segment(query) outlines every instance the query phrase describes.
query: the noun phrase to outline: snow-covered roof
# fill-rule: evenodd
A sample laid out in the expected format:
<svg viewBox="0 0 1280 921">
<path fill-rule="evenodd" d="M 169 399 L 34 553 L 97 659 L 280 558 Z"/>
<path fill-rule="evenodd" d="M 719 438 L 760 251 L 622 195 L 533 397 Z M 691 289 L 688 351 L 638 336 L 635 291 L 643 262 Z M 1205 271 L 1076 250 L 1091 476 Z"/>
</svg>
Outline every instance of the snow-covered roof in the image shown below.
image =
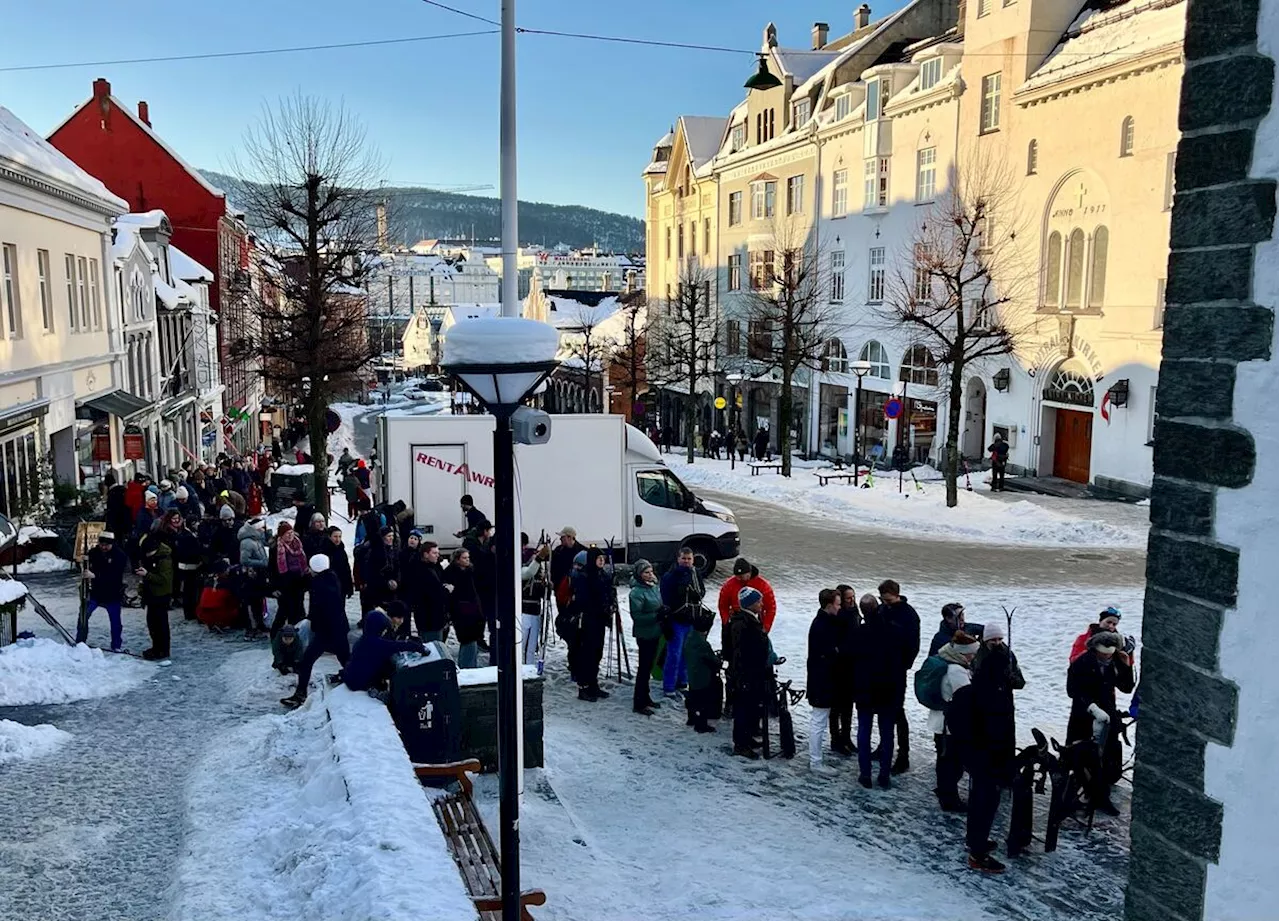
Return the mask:
<svg viewBox="0 0 1280 921">
<path fill-rule="evenodd" d="M 836 52 L 830 59 L 824 60 L 823 65 L 814 70 L 804 80 L 796 79 L 797 85 L 793 93 L 793 98 L 808 94 L 818 82 L 825 81 L 840 67 L 857 54 L 871 41 L 877 37 L 886 29 L 895 23 L 910 10 L 914 8 L 919 0 L 913 0 L 880 21 L 871 25 L 865 35 Z"/>
<path fill-rule="evenodd" d="M 674 145 L 674 134 L 669 130 L 663 137 L 658 140 L 654 146 L 655 148 L 670 147 Z"/>
<path fill-rule="evenodd" d="M 193 290 L 188 284 L 180 279 L 175 278 L 173 286 L 167 283 L 157 274 L 153 276 L 156 294 L 163 306 L 169 309 L 177 309 L 183 306 L 190 306 L 196 302 Z"/>
<path fill-rule="evenodd" d="M 104 205 L 112 212 L 128 211 L 128 203 L 111 193 L 103 183 L 89 174 L 31 129 L 7 108 L 0 106 L 0 166 L 7 166 L 34 179 L 40 179 L 63 190 Z"/>
<path fill-rule="evenodd" d="M 169 245 L 169 262 L 174 277 L 188 282 L 194 281 L 212 283 L 214 279 L 213 273 L 188 255 L 176 247 Z"/>
<path fill-rule="evenodd" d="M 500 316 L 500 304 L 457 304 L 447 307 L 442 318 L 442 327 L 455 325 L 466 319 Z"/>
<path fill-rule="evenodd" d="M 121 263 L 127 260 L 137 246 L 141 245 L 141 239 L 135 226 L 121 223 L 117 219 L 113 226 L 113 234 L 114 238 L 110 250 L 111 259 L 116 263 Z M 144 244 L 142 250 L 155 271 L 155 265 L 154 258 Z"/>
<path fill-rule="evenodd" d="M 654 161 L 647 165 L 643 172 L 645 174 L 665 174 L 668 169 L 669 161 Z"/>
<path fill-rule="evenodd" d="M 680 121 L 682 125 L 689 155 L 695 169 L 710 161 L 719 149 L 728 121 L 725 117 L 715 116 L 681 116 Z"/>
<path fill-rule="evenodd" d="M 1184 39 L 1186 26 L 1186 6 L 1184 0 L 1129 0 L 1106 9 L 1086 8 L 1069 27 L 1062 39 L 1045 60 L 1018 89 L 1018 93 L 1036 90 L 1057 82 L 1081 76 L 1167 47 L 1180 45 Z"/>
<path fill-rule="evenodd" d="M 213 185 L 196 169 L 183 160 L 178 154 L 128 107 L 112 94 L 108 99 L 117 110 L 127 117 L 142 131 L 158 145 L 210 194 L 225 198 L 227 193 Z M 50 137 L 72 119 L 80 110 L 96 102 L 95 97 L 91 96 L 83 102 L 61 123 L 50 133 Z"/>
<path fill-rule="evenodd" d="M 795 84 L 802 84 L 843 54 L 838 50 L 832 51 L 773 48 L 773 57 L 783 73 L 792 77 Z"/>
<path fill-rule="evenodd" d="M 617 297 L 612 296 L 601 299 L 595 303 L 584 302 L 560 295 L 547 296 L 547 323 L 563 331 L 580 330 L 597 326 L 618 311 L 621 306 Z"/>
<path fill-rule="evenodd" d="M 168 221 L 166 213 L 160 209 L 155 209 L 145 212 L 133 212 L 121 215 L 116 220 L 116 224 L 127 224 L 142 229 L 159 229 L 163 223 Z"/>
</svg>

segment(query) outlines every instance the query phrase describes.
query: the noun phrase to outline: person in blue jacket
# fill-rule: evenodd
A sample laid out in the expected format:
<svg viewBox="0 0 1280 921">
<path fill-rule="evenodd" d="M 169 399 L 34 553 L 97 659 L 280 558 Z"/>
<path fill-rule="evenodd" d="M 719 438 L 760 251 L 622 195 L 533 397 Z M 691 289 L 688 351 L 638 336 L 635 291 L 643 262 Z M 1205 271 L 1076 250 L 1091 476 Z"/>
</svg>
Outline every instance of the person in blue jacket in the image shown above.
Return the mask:
<svg viewBox="0 0 1280 921">
<path fill-rule="evenodd" d="M 316 662 L 327 653 L 335 655 L 342 666 L 346 666 L 351 657 L 348 635 L 350 627 L 345 611 L 345 597 L 337 577 L 331 570 L 328 555 L 318 554 L 309 559 L 310 581 L 310 600 L 309 619 L 312 636 L 297 668 L 298 684 L 294 694 L 281 700 L 285 706 L 296 708 L 306 701 L 311 672 Z"/>
<path fill-rule="evenodd" d="M 694 621 L 695 615 L 699 613 L 706 590 L 695 568 L 694 552 L 689 547 L 681 547 L 677 557 L 677 565 L 663 575 L 660 585 L 660 593 L 666 617 L 667 644 L 663 672 L 663 691 L 668 697 L 679 698 L 678 689 L 687 684 L 686 668 L 683 659 L 683 648 Z"/>
<path fill-rule="evenodd" d="M 381 608 L 375 608 L 365 613 L 362 637 L 356 642 L 349 660 L 342 670 L 343 681 L 351 691 L 365 691 L 383 684 L 389 676 L 392 657 L 400 652 L 422 652 L 425 648 L 420 640 L 390 640 L 386 635 L 392 628 L 392 621 Z"/>
<path fill-rule="evenodd" d="M 928 649 L 928 656 L 936 655 L 939 649 L 951 642 L 956 632 L 961 630 L 971 636 L 981 639 L 985 627 L 981 624 L 977 624 L 966 622 L 963 605 L 954 601 L 943 606 L 941 610 L 941 620 L 938 631 L 930 642 Z"/>
</svg>

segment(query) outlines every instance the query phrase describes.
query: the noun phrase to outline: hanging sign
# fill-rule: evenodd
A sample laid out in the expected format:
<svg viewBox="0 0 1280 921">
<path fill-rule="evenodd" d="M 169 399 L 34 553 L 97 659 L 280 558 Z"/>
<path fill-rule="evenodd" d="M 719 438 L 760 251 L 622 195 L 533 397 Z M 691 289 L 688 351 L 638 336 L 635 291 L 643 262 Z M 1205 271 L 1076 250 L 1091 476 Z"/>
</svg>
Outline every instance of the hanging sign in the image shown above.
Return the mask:
<svg viewBox="0 0 1280 921">
<path fill-rule="evenodd" d="M 105 462 L 110 463 L 112 458 L 110 433 L 104 433 L 98 434 L 96 433 L 92 435 L 91 444 L 91 459 L 95 462 Z"/>
<path fill-rule="evenodd" d="M 716 397 L 714 401 L 714 405 L 717 410 L 722 410 L 726 408 L 727 402 L 724 397 Z"/>
</svg>

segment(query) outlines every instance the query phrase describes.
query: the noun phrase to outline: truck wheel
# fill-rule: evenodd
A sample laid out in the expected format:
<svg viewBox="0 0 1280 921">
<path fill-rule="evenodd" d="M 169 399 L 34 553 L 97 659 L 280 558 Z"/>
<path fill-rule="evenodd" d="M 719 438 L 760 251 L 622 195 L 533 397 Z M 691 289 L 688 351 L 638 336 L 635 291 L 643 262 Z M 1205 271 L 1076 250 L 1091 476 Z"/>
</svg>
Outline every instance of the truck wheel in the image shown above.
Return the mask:
<svg viewBox="0 0 1280 921">
<path fill-rule="evenodd" d="M 692 541 L 688 545 L 695 555 L 695 565 L 700 576 L 705 580 L 715 572 L 718 559 L 716 547 L 709 542 L 701 541 Z"/>
</svg>

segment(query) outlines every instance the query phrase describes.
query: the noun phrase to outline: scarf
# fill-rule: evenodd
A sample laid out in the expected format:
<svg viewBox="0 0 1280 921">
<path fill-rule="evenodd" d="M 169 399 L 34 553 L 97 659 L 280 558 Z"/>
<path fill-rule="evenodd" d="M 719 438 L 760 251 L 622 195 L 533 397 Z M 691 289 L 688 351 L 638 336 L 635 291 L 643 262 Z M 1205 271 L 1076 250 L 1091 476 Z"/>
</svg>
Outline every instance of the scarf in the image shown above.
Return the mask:
<svg viewBox="0 0 1280 921">
<path fill-rule="evenodd" d="M 970 653 L 963 653 L 957 649 L 954 643 L 947 643 L 938 650 L 937 655 L 945 661 L 951 664 L 955 664 L 968 669 L 969 666 L 963 656 Z"/>
<path fill-rule="evenodd" d="M 284 574 L 291 572 L 303 572 L 306 565 L 305 553 L 296 532 L 290 531 L 287 535 L 280 538 L 277 545 L 277 568 L 279 573 Z"/>
</svg>

